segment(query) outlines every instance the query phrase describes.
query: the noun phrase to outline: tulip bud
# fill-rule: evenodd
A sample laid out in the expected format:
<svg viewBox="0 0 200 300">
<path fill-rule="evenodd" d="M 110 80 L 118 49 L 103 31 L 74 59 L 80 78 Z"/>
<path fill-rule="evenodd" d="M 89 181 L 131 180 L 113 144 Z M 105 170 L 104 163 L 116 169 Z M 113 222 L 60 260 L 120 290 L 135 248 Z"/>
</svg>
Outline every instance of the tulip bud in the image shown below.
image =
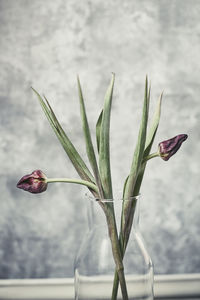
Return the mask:
<svg viewBox="0 0 200 300">
<path fill-rule="evenodd" d="M 177 152 L 181 145 L 187 138 L 188 137 L 187 134 L 180 134 L 172 138 L 167 140 L 160 143 L 159 144 L 159 154 L 162 159 L 166 161 L 170 159 L 169 158 Z"/>
<path fill-rule="evenodd" d="M 45 174 L 40 170 L 35 170 L 30 174 L 26 175 L 21 178 L 17 184 L 17 187 L 31 193 L 40 193 L 44 192 L 47 188 L 47 178 Z"/>
</svg>

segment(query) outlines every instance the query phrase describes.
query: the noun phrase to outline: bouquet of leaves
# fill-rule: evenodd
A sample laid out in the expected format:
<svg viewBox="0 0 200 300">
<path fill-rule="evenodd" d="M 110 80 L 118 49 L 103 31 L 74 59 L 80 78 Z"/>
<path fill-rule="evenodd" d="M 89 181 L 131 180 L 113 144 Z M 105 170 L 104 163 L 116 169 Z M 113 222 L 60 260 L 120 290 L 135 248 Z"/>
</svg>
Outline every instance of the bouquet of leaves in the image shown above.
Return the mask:
<svg viewBox="0 0 200 300">
<path fill-rule="evenodd" d="M 95 199 L 99 199 L 98 203 L 102 208 L 105 214 L 110 239 L 111 243 L 113 256 L 116 267 L 113 286 L 112 297 L 113 300 L 117 298 L 118 287 L 120 283 L 123 300 L 128 300 L 128 295 L 124 273 L 123 260 L 130 234 L 134 216 L 134 204 L 130 201 L 122 201 L 121 226 L 120 232 L 118 234 L 115 217 L 114 206 L 112 202 L 100 201 L 106 199 L 113 199 L 113 194 L 110 161 L 110 121 L 113 91 L 115 76 L 113 73 L 111 81 L 105 95 L 104 105 L 96 124 L 96 140 L 97 152 L 93 146 L 81 85 L 77 77 L 83 131 L 85 140 L 87 154 L 92 170 L 91 172 L 88 167 L 63 129 L 49 103 L 46 97 L 42 97 L 36 90 L 33 90 L 37 96 L 43 110 L 57 137 L 80 177 L 79 179 L 63 178 L 49 178 L 40 170 L 36 170 L 29 174 L 22 177 L 18 183 L 17 187 L 32 193 L 40 193 L 45 191 L 49 183 L 58 182 L 64 182 L 85 185 L 93 195 Z M 150 96 L 150 88 L 146 76 L 142 116 L 137 141 L 134 152 L 131 166 L 124 183 L 122 199 L 124 200 L 129 199 L 139 194 L 146 166 L 148 160 L 155 157 L 160 157 L 166 161 L 177 152 L 183 141 L 187 139 L 187 134 L 180 134 L 172 138 L 159 143 L 157 152 L 151 153 L 151 150 L 159 124 L 162 98 L 162 92 L 159 98 L 157 104 L 149 129 L 147 131 Z"/>
</svg>

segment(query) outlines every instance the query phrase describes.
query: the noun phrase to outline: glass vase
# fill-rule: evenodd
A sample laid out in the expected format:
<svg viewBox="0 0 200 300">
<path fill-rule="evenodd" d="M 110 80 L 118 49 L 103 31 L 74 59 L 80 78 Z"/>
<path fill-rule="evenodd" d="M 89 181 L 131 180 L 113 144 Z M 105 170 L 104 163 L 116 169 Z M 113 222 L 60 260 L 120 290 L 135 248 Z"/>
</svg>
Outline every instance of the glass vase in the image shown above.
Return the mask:
<svg viewBox="0 0 200 300">
<path fill-rule="evenodd" d="M 87 197 L 87 211 L 89 230 L 83 240 L 76 258 L 74 270 L 75 274 L 75 300 L 98 300 L 96 299 L 115 300 L 124 299 L 122 296 L 120 285 L 117 288 L 117 292 L 115 296 L 113 296 L 113 284 L 115 275 L 115 262 L 113 258 L 112 247 L 105 215 L 101 205 L 103 201 L 107 202 L 110 201 L 114 207 L 116 224 L 118 232 L 120 231 L 122 203 L 122 200 L 99 200 L 91 197 Z M 140 300 L 144 299 L 149 300 L 153 300 L 153 267 L 152 262 L 147 250 L 143 239 L 139 230 L 139 206 L 140 196 L 138 196 L 125 201 L 132 201 L 135 208 L 134 213 L 133 221 L 126 250 L 123 259 L 124 272 L 128 296 L 128 300 Z"/>
</svg>

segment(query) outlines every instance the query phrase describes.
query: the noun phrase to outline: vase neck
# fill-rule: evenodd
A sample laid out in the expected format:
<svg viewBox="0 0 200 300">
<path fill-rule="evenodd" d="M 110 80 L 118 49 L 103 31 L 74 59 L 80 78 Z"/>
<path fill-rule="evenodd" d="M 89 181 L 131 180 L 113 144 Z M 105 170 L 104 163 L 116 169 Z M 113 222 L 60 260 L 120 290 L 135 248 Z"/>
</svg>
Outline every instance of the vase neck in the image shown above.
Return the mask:
<svg viewBox="0 0 200 300">
<path fill-rule="evenodd" d="M 136 196 L 138 197 L 134 197 L 129 200 L 114 199 L 108 200 L 102 200 L 96 199 L 92 197 L 87 197 L 87 213 L 89 229 L 91 230 L 97 227 L 103 227 L 107 226 L 106 222 L 106 218 L 104 212 L 102 208 L 102 203 L 108 203 L 109 201 L 109 205 L 113 205 L 114 207 L 116 223 L 117 223 L 118 230 L 120 229 L 121 221 L 121 214 L 124 200 L 125 201 L 129 201 L 129 202 L 134 208 L 133 229 L 133 230 L 137 230 L 139 223 L 139 205 L 140 199 L 139 201 L 140 196 Z"/>
</svg>

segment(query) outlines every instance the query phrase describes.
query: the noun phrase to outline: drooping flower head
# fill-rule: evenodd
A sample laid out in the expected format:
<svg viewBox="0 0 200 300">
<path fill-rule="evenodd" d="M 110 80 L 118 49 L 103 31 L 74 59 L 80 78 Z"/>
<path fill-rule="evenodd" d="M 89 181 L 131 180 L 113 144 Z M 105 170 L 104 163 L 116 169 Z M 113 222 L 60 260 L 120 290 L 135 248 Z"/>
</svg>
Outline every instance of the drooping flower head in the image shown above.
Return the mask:
<svg viewBox="0 0 200 300">
<path fill-rule="evenodd" d="M 17 187 L 31 193 L 35 193 L 35 194 L 44 192 L 47 188 L 47 178 L 45 174 L 40 170 L 35 170 L 30 174 L 26 175 L 21 178 L 17 184 Z"/>
<path fill-rule="evenodd" d="M 159 144 L 159 154 L 162 159 L 166 161 L 170 159 L 169 158 L 175 154 L 181 146 L 182 144 L 187 138 L 188 137 L 187 134 L 180 134 L 170 139 L 164 141 L 160 143 Z"/>
</svg>

